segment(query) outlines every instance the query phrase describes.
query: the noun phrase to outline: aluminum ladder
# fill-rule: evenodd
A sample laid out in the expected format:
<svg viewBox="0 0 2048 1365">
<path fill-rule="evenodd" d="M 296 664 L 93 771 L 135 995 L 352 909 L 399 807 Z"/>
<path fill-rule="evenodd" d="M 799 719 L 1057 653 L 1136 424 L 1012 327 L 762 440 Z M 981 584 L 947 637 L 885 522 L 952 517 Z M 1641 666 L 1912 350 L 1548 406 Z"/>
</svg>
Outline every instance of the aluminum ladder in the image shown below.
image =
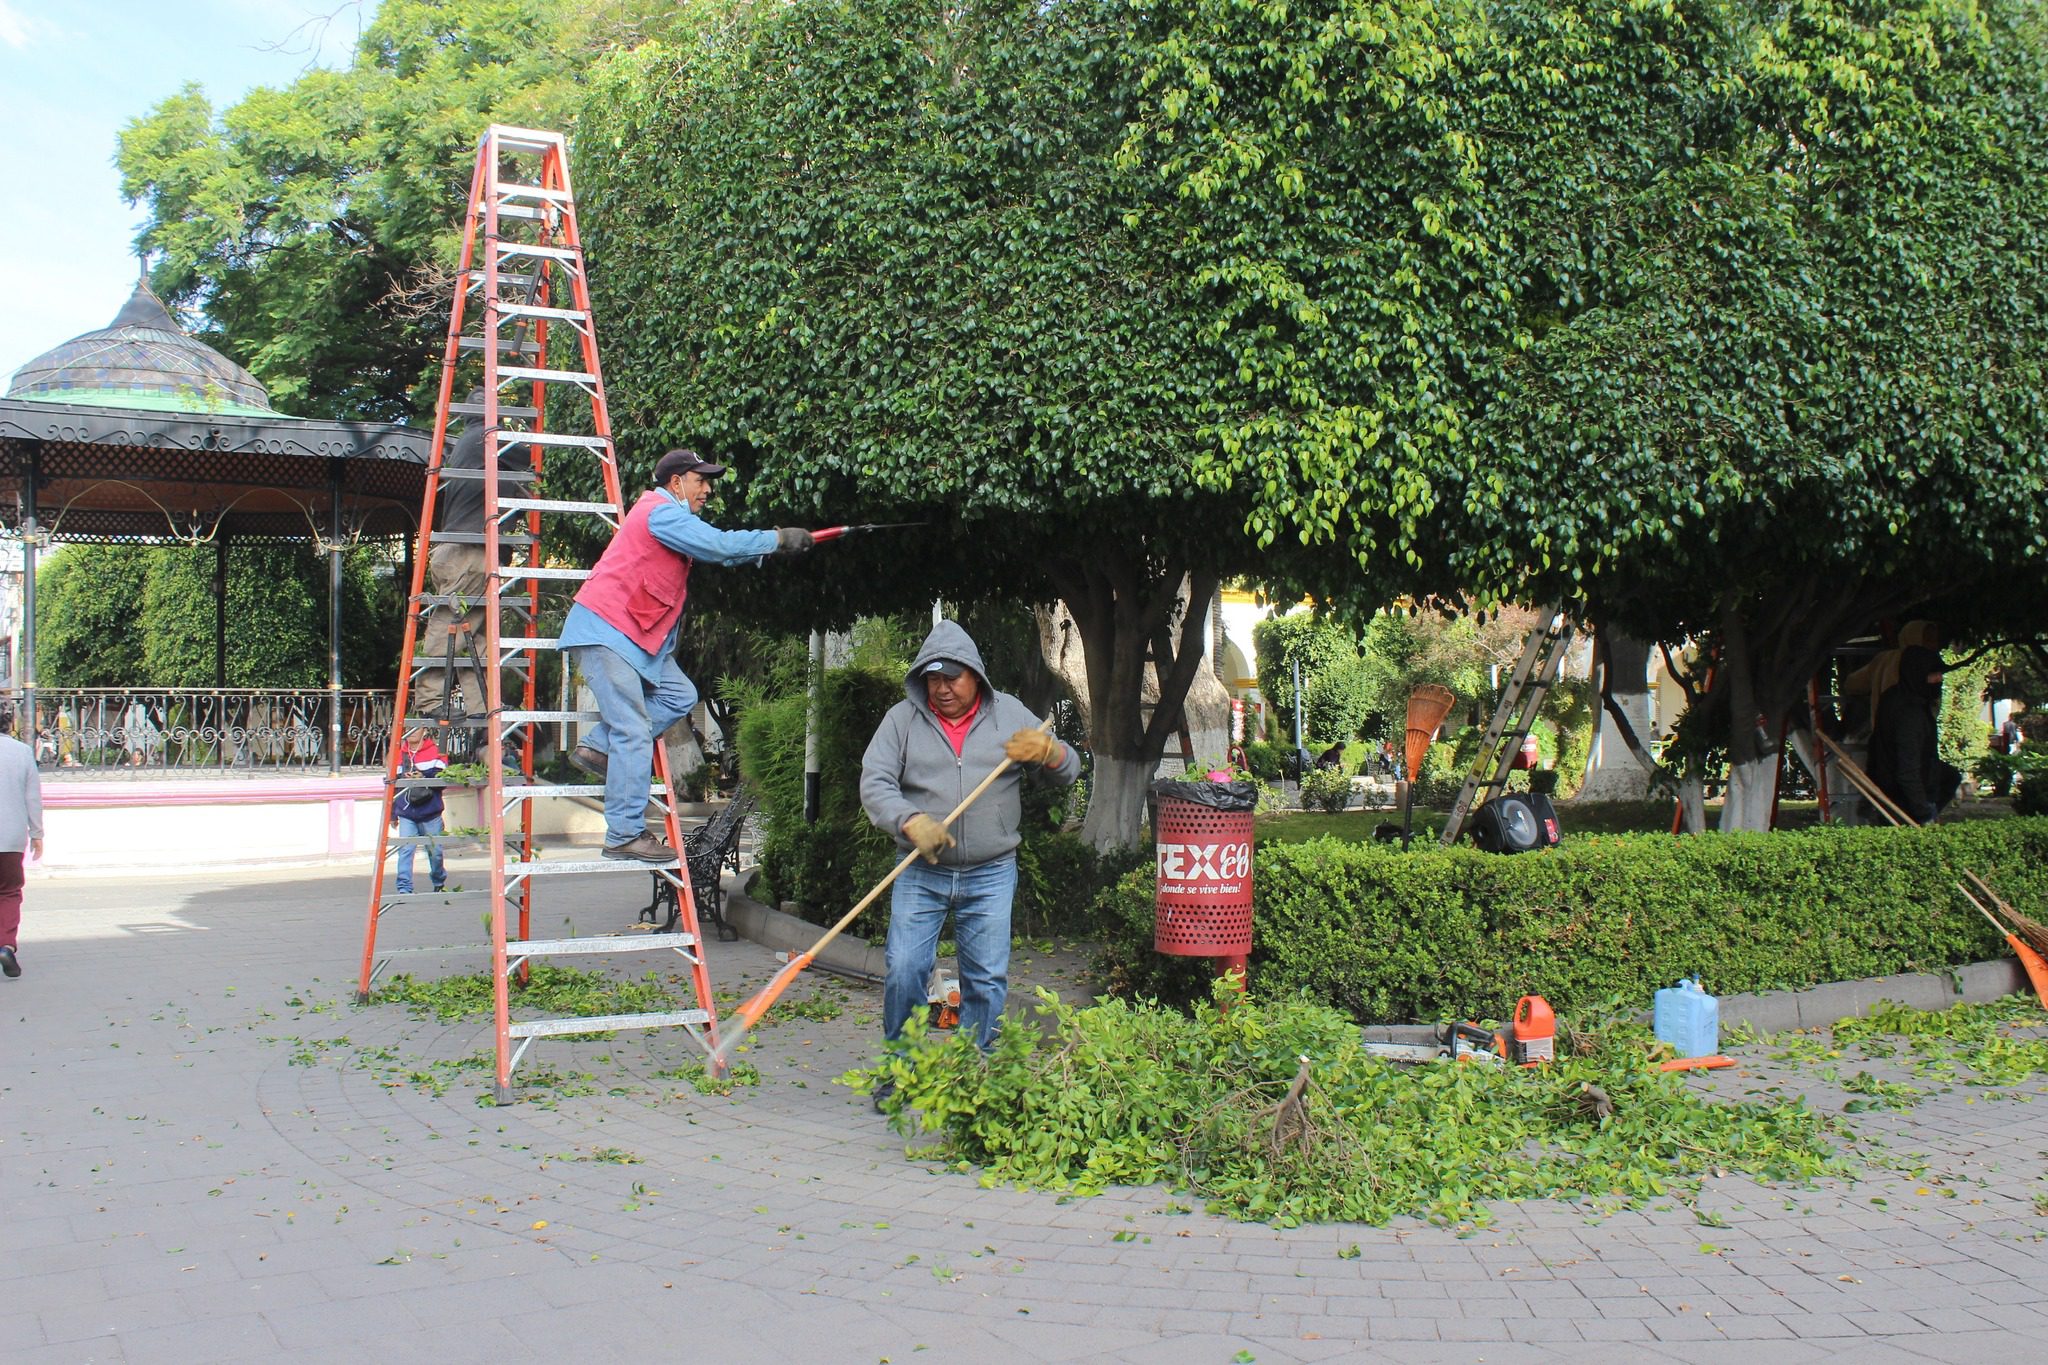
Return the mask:
<svg viewBox="0 0 2048 1365">
<path fill-rule="evenodd" d="M 1482 793 L 1495 794 L 1504 788 L 1515 758 L 1561 672 L 1573 639 L 1574 627 L 1560 608 L 1549 608 L 1541 624 L 1532 631 L 1500 697 L 1486 731 L 1441 832 L 1440 843 L 1448 848 L 1457 842 Z"/>
<path fill-rule="evenodd" d="M 709 1055 L 718 1042 L 717 1020 L 691 884 L 682 861 L 542 860 L 532 838 L 536 801 L 603 795 L 603 785 L 536 782 L 533 763 L 541 725 L 598 721 L 598 713 L 539 708 L 535 665 L 541 652 L 559 650 L 558 639 L 537 634 L 543 584 L 575 585 L 591 570 L 547 566 L 542 553 L 542 516 L 594 518 L 615 530 L 625 514 L 564 137 L 556 132 L 492 125 L 479 140 L 443 361 L 417 552 L 414 557 L 378 844 L 369 895 L 357 998 L 367 1002 L 380 973 L 396 956 L 480 952 L 484 945 L 379 950 L 380 920 L 399 906 L 485 896 L 490 930 L 496 1098 L 511 1100 L 513 1071 L 537 1038 L 618 1030 L 681 1027 Z M 514 1019 L 514 977 L 525 980 L 529 963 L 621 954 L 674 953 L 687 962 L 694 1008 L 595 1017 Z M 486 767 L 483 835 L 395 837 L 389 831 L 398 788 L 420 783 L 397 773 L 402 737 L 417 726 L 438 737 L 474 739 Z M 529 936 L 538 879 L 600 872 L 641 878 L 651 871 L 674 885 L 680 909 L 675 931 L 535 940 Z M 433 659 L 415 657 L 424 620 L 437 609 L 459 614 L 483 607 L 486 714 L 433 717 L 407 716 L 414 684 Z M 463 892 L 387 893 L 385 861 L 396 848 L 437 841 L 445 846 L 481 843 L 490 858 L 489 886 Z M 481 544 L 489 581 L 481 604 L 428 593 L 425 572 L 433 545 Z M 605 499 L 591 502 L 534 497 L 548 457 L 596 460 Z M 480 478 L 486 515 L 481 529 L 432 529 L 442 479 Z M 449 422 L 454 414 L 484 426 L 482 469 L 443 468 Z M 650 794 L 673 850 L 684 847 L 665 749 L 657 736 Z M 549 429 L 547 399 L 558 392 L 586 416 L 590 435 Z M 482 404 L 454 402 L 459 379 L 474 384 L 479 367 Z M 503 454 L 528 449 L 532 468 L 500 469 Z M 506 672 L 521 677 L 523 697 L 506 697 Z M 466 694 L 452 673 L 442 685 L 459 702 Z M 551 354 L 572 353 L 571 368 L 555 368 Z"/>
</svg>

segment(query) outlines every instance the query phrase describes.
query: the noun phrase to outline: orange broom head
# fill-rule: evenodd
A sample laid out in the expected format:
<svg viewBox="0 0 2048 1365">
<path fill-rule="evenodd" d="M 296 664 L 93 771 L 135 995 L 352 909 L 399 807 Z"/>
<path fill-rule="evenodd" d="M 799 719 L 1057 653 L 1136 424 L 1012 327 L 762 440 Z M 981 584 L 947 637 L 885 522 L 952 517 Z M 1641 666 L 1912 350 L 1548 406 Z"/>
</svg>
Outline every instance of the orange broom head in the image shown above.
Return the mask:
<svg viewBox="0 0 2048 1365">
<path fill-rule="evenodd" d="M 2044 1010 L 2048 1010 L 2048 960 L 2021 940 L 2017 934 L 2007 934 L 2007 941 L 2022 965 Z"/>
<path fill-rule="evenodd" d="M 1456 703 L 1456 696 L 1450 689 L 1436 684 L 1424 684 L 1415 688 L 1408 699 L 1406 725 L 1406 750 L 1407 770 L 1411 777 L 1419 773 L 1425 755 L 1445 717 Z"/>
</svg>

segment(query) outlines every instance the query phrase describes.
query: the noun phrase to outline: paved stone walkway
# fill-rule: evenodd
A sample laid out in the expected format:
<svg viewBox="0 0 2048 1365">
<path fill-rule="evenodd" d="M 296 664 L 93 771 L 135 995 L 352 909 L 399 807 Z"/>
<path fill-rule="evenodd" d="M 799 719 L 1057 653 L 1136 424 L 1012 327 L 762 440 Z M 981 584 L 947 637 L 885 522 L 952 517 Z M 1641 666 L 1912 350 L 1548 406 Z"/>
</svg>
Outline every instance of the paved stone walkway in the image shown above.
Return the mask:
<svg viewBox="0 0 2048 1365">
<path fill-rule="evenodd" d="M 196 881 L 38 880 L 30 885 L 21 980 L 0 981 L 0 1361 L 561 1361 L 647 1359 L 732 1362 L 1087 1361 L 1589 1361 L 2028 1360 L 2046 1357 L 2048 1106 L 2025 1094 L 1960 1087 L 1902 1115 L 1860 1115 L 1907 1171 L 1813 1190 L 1715 1180 L 1703 1202 L 1714 1228 L 1673 1203 L 1595 1221 L 1559 1204 L 1512 1206 L 1476 1237 L 1423 1226 L 1273 1229 L 1173 1211 L 1159 1188 L 1074 1200 L 1001 1189 L 905 1157 L 903 1142 L 835 1079 L 874 1039 L 878 991 L 814 980 L 792 997 L 845 1002 L 840 1017 L 765 1025 L 750 1053 L 763 1083 L 723 1100 L 663 1074 L 690 1059 L 679 1034 L 537 1044 L 528 1079 L 555 1080 L 511 1108 L 480 1107 L 488 1077 L 456 1065 L 488 1045 L 482 1029 L 349 1004 L 361 928 L 363 880 L 331 873 Z M 596 932 L 631 922 L 641 883 L 594 877 L 551 886 L 535 932 Z M 392 942 L 453 942 L 478 928 L 469 908 L 392 919 Z M 715 977 L 736 994 L 774 968 L 766 950 L 744 943 L 714 947 Z M 1038 959 L 1022 972 L 1072 989 L 1071 962 Z M 1770 1083 L 1768 1068 L 1714 1082 L 1730 1089 Z M 1816 1103 L 1840 1109 L 1843 1093 L 1806 1080 Z"/>
</svg>

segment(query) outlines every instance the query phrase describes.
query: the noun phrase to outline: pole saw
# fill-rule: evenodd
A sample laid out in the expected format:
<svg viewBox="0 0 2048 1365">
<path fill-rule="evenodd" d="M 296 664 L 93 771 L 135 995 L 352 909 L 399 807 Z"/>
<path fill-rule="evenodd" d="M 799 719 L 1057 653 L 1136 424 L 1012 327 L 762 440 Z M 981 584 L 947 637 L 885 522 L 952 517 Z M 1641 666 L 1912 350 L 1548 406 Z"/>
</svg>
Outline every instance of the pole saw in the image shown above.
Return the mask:
<svg viewBox="0 0 2048 1365">
<path fill-rule="evenodd" d="M 917 522 L 877 524 L 842 525 L 820 529 L 810 532 L 814 543 L 822 543 L 859 534 L 883 530 L 922 527 L 930 523 L 921 521 Z"/>
</svg>

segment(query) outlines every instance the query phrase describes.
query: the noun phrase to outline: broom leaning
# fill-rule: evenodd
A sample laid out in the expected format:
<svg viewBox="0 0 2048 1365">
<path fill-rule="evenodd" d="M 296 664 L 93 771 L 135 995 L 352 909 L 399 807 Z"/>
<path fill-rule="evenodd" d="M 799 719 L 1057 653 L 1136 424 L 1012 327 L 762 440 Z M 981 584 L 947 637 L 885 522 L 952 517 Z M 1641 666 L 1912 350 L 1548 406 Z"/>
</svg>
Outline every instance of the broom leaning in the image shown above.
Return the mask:
<svg viewBox="0 0 2048 1365">
<path fill-rule="evenodd" d="M 2024 969 L 2044 1010 L 2048 1010 L 2048 927 L 2018 912 L 1972 870 L 1964 869 L 1964 875 L 1982 894 L 1983 899 L 1960 881 L 1954 884 L 1965 899 L 1985 917 L 2011 948 Z M 1893 824 L 1919 828 L 1919 822 L 1890 799 L 1833 738 L 1816 730 L 1815 734 L 1830 751 L 1853 786 Z M 1992 913 L 1990 904 L 2010 920 L 2009 926 Z"/>
</svg>

